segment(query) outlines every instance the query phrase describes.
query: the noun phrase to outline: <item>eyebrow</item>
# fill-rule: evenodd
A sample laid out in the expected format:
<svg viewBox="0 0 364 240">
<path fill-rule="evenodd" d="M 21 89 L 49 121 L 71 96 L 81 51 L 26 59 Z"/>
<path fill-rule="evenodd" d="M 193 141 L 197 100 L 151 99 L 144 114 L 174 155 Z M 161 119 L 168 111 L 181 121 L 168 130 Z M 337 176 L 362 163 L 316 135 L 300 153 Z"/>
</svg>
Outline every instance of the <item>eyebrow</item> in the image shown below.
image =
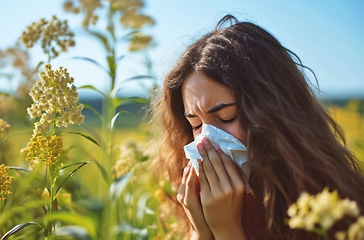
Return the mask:
<svg viewBox="0 0 364 240">
<path fill-rule="evenodd" d="M 236 105 L 236 103 L 234 102 L 232 103 L 223 103 L 215 106 L 211 108 L 206 112 L 209 114 L 214 113 L 220 111 L 220 110 L 230 106 Z M 186 118 L 190 118 L 197 117 L 196 115 L 188 113 L 184 113 L 184 115 Z"/>
</svg>

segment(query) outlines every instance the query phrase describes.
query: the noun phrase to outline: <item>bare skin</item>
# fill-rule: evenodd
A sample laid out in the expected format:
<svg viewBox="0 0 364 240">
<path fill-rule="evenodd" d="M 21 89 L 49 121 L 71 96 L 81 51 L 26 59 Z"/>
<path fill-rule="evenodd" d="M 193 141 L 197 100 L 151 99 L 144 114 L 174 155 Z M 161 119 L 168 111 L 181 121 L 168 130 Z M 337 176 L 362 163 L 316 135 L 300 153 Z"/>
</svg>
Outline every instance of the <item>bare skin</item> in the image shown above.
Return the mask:
<svg viewBox="0 0 364 240">
<path fill-rule="evenodd" d="M 242 173 L 233 161 L 218 147 L 213 147 L 206 137 L 197 146 L 203 160 L 199 162 L 199 176 L 198 178 L 190 163 L 185 167 L 181 183 L 178 191 L 177 198 L 183 207 L 191 223 L 193 229 L 193 233 L 191 239 L 221 239 L 225 240 L 236 239 L 247 239 L 243 226 L 243 205 L 246 188 L 243 179 Z M 246 134 L 240 125 L 237 120 L 238 111 L 233 94 L 228 88 L 216 82 L 197 73 L 192 73 L 184 82 L 182 86 L 182 95 L 185 111 L 185 115 L 192 127 L 195 139 L 201 132 L 201 124 L 211 124 L 231 134 L 237 138 L 246 145 Z"/>
</svg>

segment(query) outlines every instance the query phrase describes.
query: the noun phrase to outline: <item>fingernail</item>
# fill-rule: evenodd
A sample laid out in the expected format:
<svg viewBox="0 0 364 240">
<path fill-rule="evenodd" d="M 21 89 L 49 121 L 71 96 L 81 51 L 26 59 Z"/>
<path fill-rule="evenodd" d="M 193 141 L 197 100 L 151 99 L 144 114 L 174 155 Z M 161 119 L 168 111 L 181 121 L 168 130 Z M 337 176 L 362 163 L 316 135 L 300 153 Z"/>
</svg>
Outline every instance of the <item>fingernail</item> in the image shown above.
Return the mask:
<svg viewBox="0 0 364 240">
<path fill-rule="evenodd" d="M 218 146 L 220 145 L 215 145 L 214 148 L 217 152 L 219 149 L 222 149 Z"/>
<path fill-rule="evenodd" d="M 176 195 L 176 198 L 180 203 L 183 199 L 184 197 L 185 196 L 179 193 Z"/>
<path fill-rule="evenodd" d="M 209 144 L 209 140 L 207 138 L 203 138 L 202 141 L 205 145 Z"/>
<path fill-rule="evenodd" d="M 199 143 L 200 144 L 197 144 L 198 151 L 199 150 L 203 150 L 204 149 L 203 145 Z"/>
</svg>

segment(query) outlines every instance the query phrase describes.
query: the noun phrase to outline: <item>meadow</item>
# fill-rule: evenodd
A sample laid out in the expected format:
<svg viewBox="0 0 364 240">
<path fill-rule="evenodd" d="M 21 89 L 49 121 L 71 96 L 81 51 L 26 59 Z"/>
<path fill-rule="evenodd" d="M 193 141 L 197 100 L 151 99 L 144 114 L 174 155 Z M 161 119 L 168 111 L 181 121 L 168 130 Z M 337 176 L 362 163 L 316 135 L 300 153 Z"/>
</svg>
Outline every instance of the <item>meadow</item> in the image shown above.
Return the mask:
<svg viewBox="0 0 364 240">
<path fill-rule="evenodd" d="M 151 102 L 150 97 L 126 97 L 118 94 L 119 89 L 117 70 L 121 59 L 127 54 L 146 51 L 151 47 L 153 37 L 143 32 L 143 27 L 154 24 L 153 18 L 140 12 L 143 6 L 142 1 L 127 1 L 128 8 L 113 1 L 106 1 L 99 5 L 93 5 L 81 0 L 77 6 L 66 0 L 64 10 L 77 14 L 82 13 L 84 18 L 81 24 L 89 36 L 104 47 L 106 67 L 101 65 L 97 59 L 77 57 L 78 60 L 88 62 L 106 72 L 105 83 L 108 87 L 104 92 L 90 84 L 76 88 L 71 72 L 61 66 L 52 66 L 53 60 L 64 52 L 72 52 L 72 47 L 76 44 L 72 30 L 68 28 L 67 21 L 60 20 L 55 16 L 51 19 L 42 19 L 25 27 L 18 44 L 0 51 L 0 77 L 15 78 L 21 83 L 16 93 L 0 93 L 0 239 L 182 239 L 185 233 L 178 231 L 175 216 L 167 213 L 163 206 L 167 199 L 174 199 L 177 191 L 163 177 L 154 175 L 154 159 L 158 150 L 155 146 L 156 137 L 153 133 L 150 108 Z M 347 144 L 360 161 L 364 163 L 364 100 L 356 99 L 332 100 L 323 103 L 342 127 L 347 139 Z M 30 67 L 27 48 L 40 47 L 44 53 L 44 60 L 35 67 Z M 99 98 L 79 98 L 79 92 L 85 90 L 94 92 Z M 153 75 L 137 75 L 125 80 L 133 82 L 143 78 L 153 82 Z M 102 9 L 103 19 L 107 21 L 99 27 L 97 23 L 99 16 L 93 11 L 98 8 Z M 126 52 L 119 53 L 119 45 L 126 47 Z M 143 67 L 148 69 L 150 63 L 145 61 Z M 9 74 L 9 69 L 18 73 Z"/>
</svg>

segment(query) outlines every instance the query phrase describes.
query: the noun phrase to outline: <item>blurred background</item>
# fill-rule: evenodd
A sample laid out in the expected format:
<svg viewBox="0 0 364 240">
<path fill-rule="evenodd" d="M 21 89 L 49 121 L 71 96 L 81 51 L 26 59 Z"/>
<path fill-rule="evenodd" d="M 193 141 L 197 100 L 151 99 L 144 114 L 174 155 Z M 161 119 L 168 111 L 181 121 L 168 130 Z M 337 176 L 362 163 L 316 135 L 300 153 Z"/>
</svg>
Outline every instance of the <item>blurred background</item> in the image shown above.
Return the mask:
<svg viewBox="0 0 364 240">
<path fill-rule="evenodd" d="M 150 73 L 152 73 L 156 82 L 160 83 L 164 76 L 177 60 L 179 54 L 198 37 L 212 29 L 220 18 L 226 14 L 233 14 L 240 20 L 248 20 L 260 25 L 269 31 L 280 40 L 282 44 L 296 53 L 306 65 L 313 69 L 318 78 L 323 97 L 329 97 L 333 99 L 354 98 L 364 98 L 364 50 L 363 46 L 364 38 L 364 29 L 362 25 L 364 21 L 364 2 L 355 0 L 343 1 L 344 0 L 320 1 L 260 0 L 256 1 L 240 0 L 213 1 L 203 0 L 196 1 L 192 0 L 178 1 L 146 0 L 142 11 L 153 18 L 156 23 L 152 26 L 147 26 L 142 29 L 153 37 L 153 45 L 145 51 L 135 54 L 129 54 L 120 68 L 119 81 L 136 74 L 144 74 L 146 70 L 140 63 L 147 60 L 151 63 Z M 70 51 L 59 56 L 53 63 L 56 68 L 60 65 L 68 68 L 75 80 L 76 86 L 91 84 L 100 89 L 104 89 L 103 72 L 98 69 L 89 70 L 92 64 L 70 59 L 75 56 L 87 57 L 98 60 L 102 65 L 105 65 L 103 48 L 87 36 L 80 25 L 83 15 L 65 12 L 63 8 L 64 0 L 38 0 L 30 1 L 15 0 L 0 2 L 0 50 L 13 46 L 27 25 L 42 18 L 49 19 L 55 14 L 60 20 L 67 19 L 71 30 L 75 32 L 75 38 L 76 46 Z M 122 94 L 146 95 L 151 81 L 141 81 L 137 83 L 124 83 Z M 10 81 L 2 76 L 0 80 L 0 91 L 14 92 L 19 84 L 19 80 L 14 79 Z M 29 50 L 31 66 L 35 67 L 39 61 L 45 60 L 39 45 Z M 100 17 L 98 25 L 105 24 L 105 20 Z M 91 93 L 83 91 L 80 96 L 87 96 Z"/>
</svg>

